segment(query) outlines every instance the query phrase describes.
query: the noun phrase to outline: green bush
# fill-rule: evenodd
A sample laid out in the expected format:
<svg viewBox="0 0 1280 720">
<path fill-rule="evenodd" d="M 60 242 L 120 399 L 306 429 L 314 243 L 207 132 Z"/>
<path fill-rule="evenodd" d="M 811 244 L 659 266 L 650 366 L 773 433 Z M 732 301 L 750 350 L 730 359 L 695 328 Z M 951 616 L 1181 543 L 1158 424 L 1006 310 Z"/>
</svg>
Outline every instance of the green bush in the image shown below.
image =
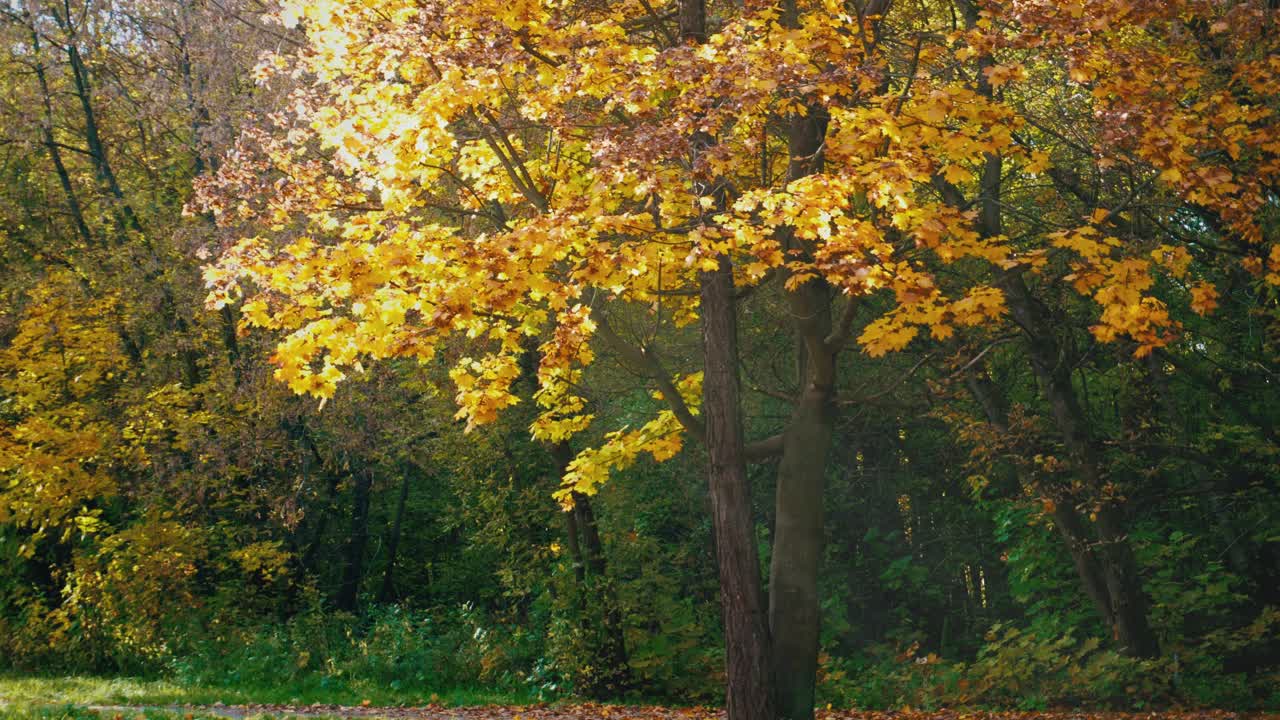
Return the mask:
<svg viewBox="0 0 1280 720">
<path fill-rule="evenodd" d="M 455 689 L 484 687 L 499 691 L 525 691 L 526 667 L 533 665 L 530 654 L 517 652 L 523 631 L 495 627 L 472 605 L 464 605 L 440 611 L 411 611 L 392 606 L 373 609 L 365 618 L 319 610 L 306 611 L 283 623 L 227 629 L 221 634 L 212 632 L 196 645 L 191 655 L 173 659 L 168 666 L 178 681 L 188 684 L 233 688 L 256 687 L 295 688 L 298 694 L 360 700 L 378 697 L 430 701 L 431 695 Z"/>
<path fill-rule="evenodd" d="M 914 644 L 901 651 L 883 644 L 856 658 L 822 656 L 819 699 L 824 704 L 873 708 L 981 706 L 1035 710 L 1057 707 L 1093 707 L 1137 710 L 1173 706 L 1208 708 L 1275 708 L 1279 699 L 1275 690 L 1280 673 L 1273 671 L 1250 674 L 1226 672 L 1220 659 L 1231 647 L 1242 647 L 1270 636 L 1280 619 L 1280 611 L 1268 611 L 1245 627 L 1210 638 L 1198 650 L 1167 653 L 1158 659 L 1135 659 L 1101 647 L 1096 637 L 1078 641 L 1071 632 L 1055 635 L 1002 624 L 993 626 L 976 658 L 968 662 L 942 659 L 933 654 L 921 654 Z"/>
</svg>

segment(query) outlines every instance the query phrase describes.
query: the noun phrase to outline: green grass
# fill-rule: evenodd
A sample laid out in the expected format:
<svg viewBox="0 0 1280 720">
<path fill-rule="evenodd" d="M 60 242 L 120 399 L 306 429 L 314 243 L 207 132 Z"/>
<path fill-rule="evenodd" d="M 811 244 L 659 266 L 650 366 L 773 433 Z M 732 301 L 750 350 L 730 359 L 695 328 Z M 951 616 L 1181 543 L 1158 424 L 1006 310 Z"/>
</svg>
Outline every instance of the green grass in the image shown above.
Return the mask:
<svg viewBox="0 0 1280 720">
<path fill-rule="evenodd" d="M 0 707 L 0 720 L 109 720 L 117 714 L 106 713 L 69 706 L 41 706 L 39 707 L 9 708 Z M 199 713 L 190 715 L 171 711 L 148 709 L 141 712 L 129 714 L 128 720 L 187 720 L 188 716 L 192 720 L 225 720 L 227 719 Z"/>
<path fill-rule="evenodd" d="M 16 706 L 32 705 L 143 704 L 157 704 L 202 703 L 203 694 L 203 688 L 185 688 L 173 683 L 159 680 L 142 680 L 133 678 L 53 677 L 0 676 L 0 700 Z"/>
<path fill-rule="evenodd" d="M 241 683 L 234 686 L 218 687 L 184 685 L 170 681 L 129 678 L 0 676 L 0 702 L 13 708 L 100 705 L 171 705 L 176 704 L 209 705 L 219 702 L 227 704 L 326 704 L 357 705 L 367 700 L 374 705 L 416 705 L 432 703 L 454 706 L 531 704 L 537 700 L 532 694 L 463 688 L 440 690 L 407 687 L 394 689 L 364 681 L 349 681 L 328 676 L 309 677 L 288 686 L 255 686 Z M 42 716 L 22 716 L 20 720 L 36 720 Z M 16 720 L 9 716 L 0 714 L 0 720 Z M 66 716 L 71 720 L 78 716 Z"/>
<path fill-rule="evenodd" d="M 0 707 L 0 720 L 113 720 L 118 717 L 124 720 L 227 720 L 227 718 L 207 713 L 148 708 L 140 711 L 123 714 L 112 711 L 97 711 L 71 706 L 41 706 L 21 708 Z M 307 720 L 343 720 L 342 718 L 323 716 L 309 716 Z M 274 717 L 285 717 L 266 714 L 250 716 L 250 720 L 258 719 L 267 720 Z"/>
</svg>

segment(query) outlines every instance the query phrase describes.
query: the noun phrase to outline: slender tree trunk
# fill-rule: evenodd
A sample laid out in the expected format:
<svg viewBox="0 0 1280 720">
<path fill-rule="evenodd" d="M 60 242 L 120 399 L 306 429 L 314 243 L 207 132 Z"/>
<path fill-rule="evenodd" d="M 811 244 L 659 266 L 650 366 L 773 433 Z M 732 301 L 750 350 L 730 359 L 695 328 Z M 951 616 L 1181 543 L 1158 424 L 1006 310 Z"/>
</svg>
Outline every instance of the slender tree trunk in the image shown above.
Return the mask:
<svg viewBox="0 0 1280 720">
<path fill-rule="evenodd" d="M 394 585 L 394 572 L 398 554 L 411 479 L 412 471 L 406 467 L 403 475 L 395 513 L 387 544 L 387 550 L 388 554 L 381 587 L 378 598 L 380 603 L 387 603 L 393 601 L 396 595 Z"/>
<path fill-rule="evenodd" d="M 1148 621 L 1148 603 L 1142 587 L 1140 571 L 1125 529 L 1124 509 L 1115 503 L 1106 503 L 1096 511 L 1096 525 L 1101 543 L 1100 558 L 1111 601 L 1114 638 L 1122 651 L 1133 656 L 1146 658 L 1157 657 L 1160 653 L 1158 640 Z"/>
<path fill-rule="evenodd" d="M 1108 627 L 1113 625 L 1110 595 L 1101 567 L 1094 551 L 1094 541 L 1086 523 L 1075 507 L 1076 502 L 1074 497 L 1060 496 L 1054 498 L 1053 510 L 1054 524 L 1066 545 L 1077 575 L 1087 595 Z M 1001 389 L 991 380 L 984 369 L 980 366 L 966 380 L 970 392 L 982 408 L 989 424 L 1001 432 L 1008 432 L 1008 401 Z"/>
<path fill-rule="evenodd" d="M 1070 366 L 1054 333 L 1020 275 L 1010 271 L 1001 280 L 1011 313 L 1027 335 L 1026 347 L 1036 376 L 1050 407 L 1052 416 L 1076 471 L 1086 487 L 1096 492 L 1103 487 L 1102 462 L 1088 430 L 1088 422 L 1070 378 Z M 1141 585 L 1139 570 L 1124 528 L 1123 509 L 1117 502 L 1105 500 L 1094 512 L 1098 563 L 1106 589 L 1109 609 L 1102 615 L 1111 625 L 1113 637 L 1122 652 L 1140 657 L 1153 657 L 1159 654 L 1158 642 L 1147 620 L 1146 600 Z"/>
<path fill-rule="evenodd" d="M 598 527 L 589 497 L 576 492 L 574 496 L 574 512 L 578 529 L 581 535 L 582 544 L 581 549 L 587 566 L 591 573 L 598 577 L 604 577 L 606 569 L 606 562 Z"/>
<path fill-rule="evenodd" d="M 1158 642 L 1147 621 L 1146 606 L 1137 565 L 1122 526 L 1122 509 L 1112 502 L 1096 510 L 1098 543 L 1089 543 L 1084 519 L 1078 515 L 1074 501 L 1058 502 L 1054 518 L 1068 540 L 1074 562 L 1086 590 L 1109 626 L 1122 652 L 1146 658 L 1159 654 Z M 1070 377 L 1071 365 L 1053 326 L 1028 288 L 1019 269 L 1002 271 L 997 278 L 1013 318 L 1024 332 L 1025 346 L 1034 372 L 1076 472 L 1085 487 L 1096 493 L 1102 486 L 1103 467 Z M 983 237 L 996 237 L 1002 233 L 1002 158 L 996 154 L 987 154 L 980 179 L 978 230 Z M 978 94 L 988 98 L 996 97 L 985 71 L 994 61 L 989 57 L 981 59 L 976 81 Z M 971 0 L 963 0 L 960 4 L 967 25 L 973 27 L 979 20 L 979 6 Z M 944 198 L 953 203 L 960 191 L 944 182 Z"/>
<path fill-rule="evenodd" d="M 364 556 L 368 538 L 368 515 L 372 473 L 369 469 L 353 473 L 353 499 L 350 530 L 344 552 L 342 576 L 335 602 L 336 607 L 340 610 L 353 613 L 357 611 L 359 591 L 364 573 Z"/>
<path fill-rule="evenodd" d="M 590 573 L 590 582 L 604 604 L 603 623 L 604 646 L 600 658 L 609 670 L 606 690 L 613 697 L 630 685 L 629 661 L 626 648 L 623 622 L 616 593 L 608 576 L 605 554 L 597 523 L 589 498 L 581 494 L 574 494 L 574 512 L 577 529 L 581 534 L 580 552 Z"/>
<path fill-rule="evenodd" d="M 53 96 L 48 81 L 45 68 L 40 57 L 41 49 L 40 37 L 33 24 L 29 26 L 34 58 L 33 70 L 41 91 L 41 102 L 43 113 L 42 129 L 43 143 L 48 152 L 66 199 L 69 212 L 77 233 L 87 250 L 99 244 L 87 224 L 81 204 L 62 156 L 60 147 L 53 132 L 54 122 Z M 117 322 L 115 330 L 132 365 L 140 365 L 143 358 L 143 352 L 138 340 L 121 322 Z M 65 266 L 74 271 L 79 271 L 68 261 Z M 24 13 L 24 18 L 31 23 L 30 14 Z M 80 282 L 88 288 L 83 275 Z"/>
<path fill-rule="evenodd" d="M 746 463 L 740 398 L 739 357 L 733 272 L 730 258 L 721 254 L 716 270 L 699 273 L 704 364 L 703 405 L 708 481 L 726 647 L 726 705 L 728 720 L 776 720 L 771 642 L 764 603 Z M 698 45 L 706 40 L 706 0 L 681 0 L 679 17 L 681 42 Z M 700 195 L 712 190 L 696 178 L 693 184 Z M 694 137 L 695 152 L 710 138 Z"/>
<path fill-rule="evenodd" d="M 580 532 L 577 511 L 577 498 L 575 493 L 575 507 L 564 512 L 566 545 L 573 568 L 576 582 L 579 588 L 584 585 L 586 577 L 586 567 L 579 539 Z M 554 444 L 551 448 L 551 454 L 555 464 L 557 481 L 567 472 L 567 468 L 572 459 L 573 454 L 568 442 L 562 441 Z"/>
<path fill-rule="evenodd" d="M 704 355 L 703 408 L 708 459 L 708 477 L 725 634 L 727 682 L 726 703 L 729 720 L 775 720 L 770 638 L 763 605 L 759 564 L 746 470 L 739 392 L 738 356 L 732 270 L 728 259 L 721 256 L 717 270 L 700 275 Z"/>
<path fill-rule="evenodd" d="M 207 106 L 197 97 L 197 85 L 193 70 L 193 65 L 187 40 L 189 29 L 188 4 L 179 2 L 180 19 L 175 23 L 174 30 L 180 55 L 179 68 L 182 78 L 182 85 L 190 118 L 190 143 L 193 161 L 193 174 L 198 177 L 203 175 L 208 166 L 203 155 L 201 136 L 205 128 L 209 126 L 211 119 Z M 213 170 L 217 169 L 214 163 Z"/>
<path fill-rule="evenodd" d="M 179 3 L 179 9 L 182 14 L 179 27 L 175 27 L 180 55 L 179 67 L 183 81 L 183 88 L 190 120 L 190 148 L 193 159 L 193 175 L 198 178 L 208 169 L 217 170 L 216 159 L 206 164 L 200 137 L 203 131 L 210 123 L 210 115 L 207 107 L 198 99 L 193 67 L 187 42 L 188 22 L 187 3 Z M 237 315 L 232 305 L 226 304 L 219 311 L 219 329 L 226 356 L 233 373 L 233 383 L 238 388 L 243 382 L 243 369 L 239 363 L 241 355 L 237 334 Z M 209 214 L 204 217 L 210 225 L 214 224 L 213 215 Z"/>
<path fill-rule="evenodd" d="M 564 512 L 566 542 L 576 581 L 580 587 L 585 581 L 585 566 L 578 537 L 579 532 L 576 514 L 571 510 Z"/>
<path fill-rule="evenodd" d="M 1146 605 L 1137 564 L 1122 525 L 1122 509 L 1114 503 L 1106 503 L 1095 511 L 1095 522 L 1089 523 L 1079 512 L 1075 496 L 1059 494 L 1054 500 L 1053 515 L 1056 527 L 1066 543 L 1081 584 L 1121 650 L 1125 653 L 1141 657 L 1152 657 L 1159 654 L 1158 642 L 1147 620 Z M 1051 406 L 1055 420 L 1076 469 L 1087 488 L 1100 488 L 1101 468 L 1091 441 L 1083 431 L 1083 414 L 1058 355 L 1056 339 L 1049 335 L 1033 306 L 1034 301 L 1020 278 L 1015 278 L 1006 292 L 1015 319 L 1033 336 L 1027 342 L 1036 374 Z M 992 382 L 983 375 L 970 381 L 970 388 L 995 427 L 1004 428 L 1007 422 L 1007 404 Z"/>
<path fill-rule="evenodd" d="M 577 608 L 584 630 L 592 637 L 599 631 L 602 643 L 598 648 L 599 656 L 591 662 L 606 671 L 600 675 L 602 687 L 592 689 L 613 698 L 631 685 L 629 658 L 626 646 L 623 620 L 617 597 L 607 572 L 607 561 L 602 541 L 589 496 L 574 492 L 572 496 L 573 508 L 565 513 L 566 543 L 573 566 L 576 582 Z M 563 477 L 573 456 L 571 445 L 564 441 L 553 444 L 550 449 L 558 477 Z M 595 616 L 587 612 L 588 596 L 603 608 L 601 628 L 589 627 Z"/>
<path fill-rule="evenodd" d="M 823 501 L 825 473 L 835 420 L 833 388 L 828 380 L 812 379 L 803 389 L 784 435 L 783 453 L 778 469 L 775 505 L 776 520 L 769 586 L 769 612 L 779 716 L 791 720 L 808 720 L 813 714 L 820 622 L 818 576 L 823 547 Z M 829 308 L 829 303 L 823 302 L 814 309 Z M 812 369 L 807 375 L 814 379 Z"/>
<path fill-rule="evenodd" d="M 79 102 L 84 123 L 84 141 L 97 178 L 109 196 L 117 231 L 115 239 L 118 245 L 126 240 L 126 228 L 139 235 L 158 265 L 163 265 L 163 260 L 157 256 L 136 212 L 127 199 L 110 162 L 100 131 L 92 96 L 92 78 L 76 43 L 76 31 L 69 12 L 60 16 L 55 10 L 51 15 L 66 35 L 64 51 L 67 57 L 75 94 Z M 160 313 L 167 327 L 183 335 L 189 333 L 190 325 L 179 311 L 172 289 L 168 283 L 162 280 L 157 283 L 160 291 Z M 186 384 L 191 387 L 199 383 L 201 376 L 197 351 L 186 343 L 179 343 L 178 357 Z M 158 268 L 149 273 L 148 280 L 158 280 L 161 274 Z"/>
<path fill-rule="evenodd" d="M 1108 628 L 1115 628 L 1116 620 L 1111 595 L 1106 576 L 1095 550 L 1096 543 L 1085 521 L 1070 500 L 1060 498 L 1055 504 L 1053 512 L 1054 523 L 1067 546 L 1074 568 L 1086 594 L 1094 605 L 1095 609 Z"/>
<path fill-rule="evenodd" d="M 67 200 L 69 211 L 78 234 L 87 247 L 93 247 L 96 243 L 84 217 L 83 210 L 62 157 L 60 148 L 53 133 L 54 115 L 51 90 L 43 63 L 40 57 L 41 49 L 40 37 L 33 23 L 30 28 L 30 34 L 34 59 L 33 70 L 41 90 L 41 101 L 44 114 L 41 128 L 45 147 L 54 165 L 56 174 Z"/>
<path fill-rule="evenodd" d="M 99 132 L 96 113 L 93 107 L 90 76 L 76 43 L 75 30 L 72 26 L 70 16 L 64 17 L 54 11 L 53 16 L 67 36 L 65 49 L 76 95 L 80 103 L 84 121 L 84 137 L 89 155 L 93 162 L 95 173 L 115 202 L 114 210 L 117 214 L 117 224 L 142 234 L 142 227 L 133 209 L 126 200 L 122 189 L 106 155 L 106 151 Z"/>
</svg>

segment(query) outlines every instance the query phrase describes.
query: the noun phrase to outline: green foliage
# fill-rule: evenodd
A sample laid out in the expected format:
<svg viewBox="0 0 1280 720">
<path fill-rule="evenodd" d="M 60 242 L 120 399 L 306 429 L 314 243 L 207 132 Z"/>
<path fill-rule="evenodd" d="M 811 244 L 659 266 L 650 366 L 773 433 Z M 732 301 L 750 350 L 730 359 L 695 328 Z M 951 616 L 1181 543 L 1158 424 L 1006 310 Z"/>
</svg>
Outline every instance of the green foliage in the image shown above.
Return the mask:
<svg viewBox="0 0 1280 720">
<path fill-rule="evenodd" d="M 992 513 L 995 526 L 995 540 L 1002 547 L 1009 592 L 1041 634 L 1054 635 L 1072 628 L 1081 628 L 1091 634 L 1099 632 L 1098 625 L 1071 569 L 1071 559 L 1042 511 L 1026 501 L 997 500 L 982 501 Z"/>
<path fill-rule="evenodd" d="M 557 688 L 595 697 L 612 685 L 612 697 L 618 697 L 625 688 L 651 698 L 689 702 L 714 702 L 720 695 L 719 677 L 723 664 L 722 642 L 714 633 L 705 605 L 701 609 L 679 588 L 678 579 L 663 571 L 656 561 L 662 556 L 656 540 L 633 534 L 629 541 L 618 545 L 609 558 L 616 580 L 587 577 L 579 583 L 567 558 L 557 564 L 551 596 L 551 620 L 546 639 L 546 670 L 556 672 L 564 681 Z M 611 656 L 614 627 L 620 621 L 627 659 L 626 667 L 616 667 L 617 658 Z"/>
<path fill-rule="evenodd" d="M 421 701 L 460 688 L 482 688 L 519 695 L 528 693 L 525 670 L 529 657 L 521 656 L 522 630 L 494 624 L 473 606 L 465 605 L 439 612 L 409 612 L 394 606 L 380 608 L 361 620 L 346 614 L 317 611 L 303 612 L 284 623 L 225 629 L 223 635 L 202 641 L 189 655 L 172 659 L 169 664 L 173 677 L 182 684 L 212 688 L 276 688 L 271 695 L 333 698 L 356 704 L 367 698 Z"/>
<path fill-rule="evenodd" d="M 1057 707 L 1103 707 L 1134 710 L 1174 706 L 1213 708 L 1274 708 L 1274 673 L 1261 675 L 1225 671 L 1220 660 L 1226 650 L 1223 644 L 1149 660 L 1127 657 L 1102 647 L 1097 638 L 1079 640 L 1070 633 L 1054 636 L 999 623 L 989 630 L 984 644 L 973 661 L 947 660 L 912 646 L 900 651 L 883 645 L 869 655 L 842 659 L 824 655 L 819 695 L 821 701 L 835 705 L 873 708 L 981 706 L 1041 710 Z M 1280 620 L 1279 612 L 1272 611 L 1218 642 L 1255 643 L 1269 634 Z"/>
<path fill-rule="evenodd" d="M 1020 706 L 1026 709 L 1043 709 L 1049 706 L 1079 704 L 1083 701 L 1124 704 L 1126 696 L 1148 702 L 1158 702 L 1168 698 L 1170 672 L 1159 662 L 1124 658 L 1111 651 L 1099 651 L 1100 642 L 1094 637 L 1079 643 L 1071 634 L 1050 637 L 998 625 L 988 633 L 988 642 L 975 661 L 966 668 L 965 681 L 957 698 L 1001 706 Z"/>
</svg>

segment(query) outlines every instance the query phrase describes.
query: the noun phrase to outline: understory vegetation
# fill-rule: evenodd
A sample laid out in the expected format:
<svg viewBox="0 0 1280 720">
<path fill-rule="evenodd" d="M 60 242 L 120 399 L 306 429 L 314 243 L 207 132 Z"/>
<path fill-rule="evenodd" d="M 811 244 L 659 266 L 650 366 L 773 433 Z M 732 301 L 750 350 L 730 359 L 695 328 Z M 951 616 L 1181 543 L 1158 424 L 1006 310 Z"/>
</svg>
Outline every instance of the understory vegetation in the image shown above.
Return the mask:
<svg viewBox="0 0 1280 720">
<path fill-rule="evenodd" d="M 586 696 L 692 704 L 716 703 L 723 684 L 723 652 L 703 500 L 679 463 L 636 473 L 631 482 L 603 490 L 594 504 L 610 575 L 597 584 L 582 583 L 553 523 L 560 511 L 548 500 L 556 478 L 534 463 L 528 475 L 542 479 L 519 492 L 496 454 L 492 476 L 476 478 L 474 463 L 455 486 L 435 478 L 416 483 L 405 502 L 404 567 L 387 568 L 386 538 L 374 535 L 355 613 L 334 609 L 333 599 L 341 588 L 341 565 L 306 570 L 295 558 L 218 538 L 216 529 L 179 533 L 162 519 L 139 527 L 134 547 L 84 545 L 83 569 L 108 596 L 69 595 L 55 608 L 10 604 L 1 641 L 8 671 L 48 674 L 123 674 L 167 680 L 131 696 L 146 702 L 172 697 L 188 702 L 474 703 L 489 700 L 537 702 Z M 1280 628 L 1280 613 L 1253 610 L 1248 580 L 1205 558 L 1192 534 L 1151 525 L 1138 549 L 1145 566 L 1163 568 L 1147 581 L 1165 652 L 1155 659 L 1128 658 L 1107 647 L 1102 629 L 1074 585 L 1068 560 L 1033 507 L 958 490 L 950 503 L 941 491 L 925 491 L 940 499 L 928 509 L 939 522 L 881 531 L 856 525 L 829 540 L 830 566 L 858 550 L 846 573 L 828 578 L 818 697 L 822 706 L 883 708 L 976 705 L 1035 709 L 1067 705 L 1135 709 L 1162 707 L 1276 707 L 1277 674 L 1265 663 Z M 400 489 L 393 485 L 370 498 L 369 525 L 386 528 L 397 509 Z M 845 522 L 856 523 L 875 485 L 855 470 Z M 618 607 L 626 654 L 621 666 L 611 666 L 607 611 Z M 309 541 L 329 545 L 313 556 L 340 558 L 348 536 L 337 526 Z M 390 569 L 397 601 L 376 602 Z M 861 576 L 884 595 L 865 596 L 849 588 Z M 495 526 L 523 529 L 524 535 L 492 532 Z M 945 540 L 968 532 L 966 545 Z M 488 498 L 510 492 L 500 504 Z"/>
</svg>

